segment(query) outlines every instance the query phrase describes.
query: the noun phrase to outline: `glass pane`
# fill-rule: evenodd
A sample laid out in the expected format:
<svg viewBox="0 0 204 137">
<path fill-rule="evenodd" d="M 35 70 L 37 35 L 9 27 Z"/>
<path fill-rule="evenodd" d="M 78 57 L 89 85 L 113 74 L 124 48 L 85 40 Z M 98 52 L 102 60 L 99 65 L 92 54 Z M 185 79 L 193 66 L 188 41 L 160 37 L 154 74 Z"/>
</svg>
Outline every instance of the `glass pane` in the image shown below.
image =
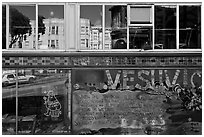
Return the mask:
<svg viewBox="0 0 204 137">
<path fill-rule="evenodd" d="M 38 12 L 39 15 L 38 20 L 38 49 L 65 49 L 64 42 L 65 41 L 64 36 L 64 6 L 62 5 L 40 5 L 38 9 L 39 9 Z M 58 44 L 57 42 L 58 40 Z"/>
<path fill-rule="evenodd" d="M 152 17 L 151 16 L 151 7 L 131 7 L 130 10 L 130 22 L 131 24 L 138 23 L 142 24 L 147 23 L 151 23 L 152 21 L 151 22 Z"/>
<path fill-rule="evenodd" d="M 135 28 L 130 28 L 129 31 L 129 48 L 132 49 L 146 49 L 144 50 L 152 49 L 152 28 L 148 27 L 133 27 Z"/>
<path fill-rule="evenodd" d="M 2 49 L 6 49 L 6 5 L 2 5 Z"/>
<path fill-rule="evenodd" d="M 176 6 L 155 6 L 155 49 L 176 49 Z"/>
<path fill-rule="evenodd" d="M 16 71 L 15 70 L 7 69 L 3 69 L 2 72 L 2 133 L 3 135 L 7 135 L 16 134 L 16 95 L 16 79 L 15 75 Z"/>
<path fill-rule="evenodd" d="M 81 44 L 80 49 L 101 49 L 103 48 L 102 37 L 102 6 L 98 5 L 81 5 L 80 8 L 80 34 Z"/>
<path fill-rule="evenodd" d="M 35 13 L 35 6 L 29 5 L 27 6 L 10 6 L 9 9 L 9 20 L 9 34 L 9 48 L 18 49 L 36 49 L 35 40 L 35 32 L 36 34 L 35 28 L 36 24 Z"/>
<path fill-rule="evenodd" d="M 105 6 L 105 26 L 106 27 L 105 30 L 106 31 L 105 38 L 105 49 L 110 49 L 110 36 L 111 38 L 111 49 L 127 49 L 127 7 L 125 6 L 118 5 L 110 6 L 112 5 L 109 5 Z"/>
<path fill-rule="evenodd" d="M 179 48 L 184 49 L 200 49 L 201 47 L 201 7 L 199 6 L 180 6 L 179 9 Z"/>
<path fill-rule="evenodd" d="M 64 70 L 54 69 L 23 69 L 18 71 L 24 76 L 19 76 L 18 99 L 18 114 L 21 118 L 21 122 L 19 125 L 18 134 L 67 134 L 68 124 L 68 118 L 67 116 L 68 112 L 67 93 L 68 87 L 67 89 L 68 74 L 68 70 L 62 69 Z"/>
</svg>

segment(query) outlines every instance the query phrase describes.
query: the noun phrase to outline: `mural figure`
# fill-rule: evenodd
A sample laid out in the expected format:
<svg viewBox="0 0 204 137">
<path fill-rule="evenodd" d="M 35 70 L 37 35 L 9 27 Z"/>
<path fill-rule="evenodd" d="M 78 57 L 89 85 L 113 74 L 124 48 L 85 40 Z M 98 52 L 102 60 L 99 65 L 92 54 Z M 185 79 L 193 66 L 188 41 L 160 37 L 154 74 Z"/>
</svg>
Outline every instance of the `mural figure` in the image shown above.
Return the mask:
<svg viewBox="0 0 204 137">
<path fill-rule="evenodd" d="M 50 90 L 49 92 L 48 90 L 47 97 L 42 98 L 44 99 L 44 103 L 46 107 L 47 110 L 46 113 L 44 113 L 45 116 L 58 117 L 59 117 L 59 116 L 61 113 L 61 105 L 57 98 L 56 97 L 53 90 Z"/>
</svg>

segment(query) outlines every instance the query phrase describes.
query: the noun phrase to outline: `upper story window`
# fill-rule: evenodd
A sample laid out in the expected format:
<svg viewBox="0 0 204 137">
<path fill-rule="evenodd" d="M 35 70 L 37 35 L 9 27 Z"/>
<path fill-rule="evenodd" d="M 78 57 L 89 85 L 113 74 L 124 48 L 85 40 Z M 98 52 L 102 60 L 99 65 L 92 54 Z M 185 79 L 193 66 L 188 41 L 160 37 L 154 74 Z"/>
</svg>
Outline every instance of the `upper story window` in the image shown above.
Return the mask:
<svg viewBox="0 0 204 137">
<path fill-rule="evenodd" d="M 98 46 L 96 46 L 90 43 L 94 42 L 92 41 L 97 39 L 97 34 L 98 36 L 100 32 L 102 35 L 102 6 L 100 5 L 81 5 L 80 8 L 80 26 L 79 26 L 81 29 L 80 41 L 84 41 L 86 38 L 88 41 L 89 46 L 87 47 L 85 43 L 83 43 L 80 45 L 80 49 L 83 50 L 100 49 L 102 49 L 102 43 L 99 43 L 99 39 L 97 45 Z M 88 33 L 85 33 L 86 32 Z"/>
<path fill-rule="evenodd" d="M 153 43 L 153 6 L 149 5 L 135 5 L 137 6 L 130 5 L 129 7 L 130 13 L 128 22 L 129 30 L 129 49 L 152 49 Z"/>
<path fill-rule="evenodd" d="M 55 26 L 52 26 L 52 33 L 50 34 L 55 34 Z"/>
<path fill-rule="evenodd" d="M 152 7 L 150 6 L 131 6 L 130 9 L 130 24 L 147 24 L 152 23 Z"/>
<path fill-rule="evenodd" d="M 2 49 L 6 49 L 6 5 L 2 5 Z"/>
<path fill-rule="evenodd" d="M 105 44 L 104 49 L 127 49 L 127 6 L 125 5 L 105 5 L 105 31 L 106 35 L 104 39 L 105 39 L 104 42 Z M 110 46 L 107 46 L 108 45 Z"/>
<path fill-rule="evenodd" d="M 158 49 L 176 49 L 176 14 L 176 6 L 174 5 L 158 5 L 160 6 L 155 6 L 155 47 L 153 48 Z"/>
<path fill-rule="evenodd" d="M 65 45 L 64 40 L 65 39 L 64 34 L 64 5 L 38 5 L 38 12 L 39 18 L 43 18 L 42 23 L 39 19 L 38 22 L 38 31 L 39 31 L 42 42 L 42 45 L 39 46 L 38 49 L 65 49 Z M 58 41 L 58 46 L 56 46 L 55 42 L 53 41 Z M 48 43 L 47 43 L 49 39 L 51 41 L 51 45 Z"/>
<path fill-rule="evenodd" d="M 36 49 L 36 47 L 37 46 L 33 45 L 33 41 L 35 41 L 36 40 L 34 36 L 36 35 L 36 32 L 34 28 L 36 27 L 35 10 L 36 9 L 34 3 L 32 6 L 32 4 L 30 5 L 13 5 L 9 6 L 9 33 L 8 40 L 9 42 L 7 46 L 9 46 L 6 48 L 13 49 Z M 29 46 L 25 46 L 25 41 L 23 38 L 26 34 L 29 38 L 27 39 L 31 39 L 30 42 Z"/>
<path fill-rule="evenodd" d="M 49 46 L 48 41 L 52 39 L 60 41 L 59 42 L 59 48 L 57 49 L 63 49 L 64 45 L 65 45 L 64 40 L 64 6 L 62 5 L 51 5 L 29 4 L 20 4 L 14 3 L 16 4 L 8 4 L 7 8 L 6 5 L 2 5 L 2 12 L 3 10 L 2 16 L 2 25 L 4 34 L 2 37 L 3 39 L 2 44 L 2 48 L 5 49 L 26 50 L 49 49 Z M 61 39 L 58 38 L 60 37 L 55 37 L 51 36 L 51 34 L 60 35 Z M 9 14 L 8 17 L 6 12 L 7 10 L 6 8 L 10 9 L 9 10 Z M 36 24 L 36 19 L 39 22 L 37 23 Z M 37 9 L 38 11 L 35 10 Z"/>
<path fill-rule="evenodd" d="M 179 48 L 182 49 L 200 49 L 201 47 L 201 6 L 195 6 L 189 5 L 187 6 L 180 6 L 179 9 Z"/>
<path fill-rule="evenodd" d="M 2 6 L 2 49 L 29 50 L 47 50 L 52 49 L 71 50 L 120 50 L 124 51 L 124 49 L 129 50 L 140 51 L 141 49 L 150 50 L 161 50 L 165 51 L 174 50 L 183 50 L 187 49 L 196 50 L 201 50 L 201 4 L 197 3 L 162 3 L 150 3 L 142 5 L 135 3 L 133 4 L 117 3 L 75 3 L 67 4 L 63 3 L 47 4 L 49 3 L 10 4 L 4 3 Z M 51 46 L 51 40 L 58 41 L 58 46 Z"/>
</svg>

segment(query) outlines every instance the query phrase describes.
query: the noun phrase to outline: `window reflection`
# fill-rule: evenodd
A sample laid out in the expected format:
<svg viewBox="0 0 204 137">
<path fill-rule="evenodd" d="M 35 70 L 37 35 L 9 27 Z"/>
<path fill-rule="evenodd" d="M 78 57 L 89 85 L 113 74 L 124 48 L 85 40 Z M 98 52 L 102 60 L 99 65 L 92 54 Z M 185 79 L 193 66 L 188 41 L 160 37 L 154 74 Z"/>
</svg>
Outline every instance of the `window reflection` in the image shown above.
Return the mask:
<svg viewBox="0 0 204 137">
<path fill-rule="evenodd" d="M 9 19 L 9 48 L 18 49 L 34 49 L 36 48 L 35 41 L 35 27 L 36 23 L 35 16 L 35 6 L 29 5 L 27 6 L 10 6 L 9 9 L 10 18 Z"/>
<path fill-rule="evenodd" d="M 111 30 L 112 30 L 111 34 L 112 42 L 112 49 L 127 49 L 127 7 L 125 6 L 115 5 L 117 6 L 106 7 L 106 12 L 109 8 L 109 14 L 111 14 Z M 106 13 L 106 17 L 108 15 L 110 18 L 110 15 L 107 14 Z"/>
<path fill-rule="evenodd" d="M 15 122 L 16 112 L 16 88 L 15 81 L 18 77 L 18 91 L 17 89 L 18 94 L 17 99 L 18 97 L 18 117 L 19 121 L 18 126 L 18 134 L 47 134 L 51 133 L 55 134 L 68 133 L 67 128 L 68 130 L 68 121 L 67 112 L 68 114 L 67 92 L 68 88 L 67 85 L 69 80 L 67 76 L 70 70 L 62 69 L 19 69 L 16 76 L 15 70 L 3 70 L 3 79 L 2 83 L 3 87 L 2 93 L 3 102 L 2 100 L 3 105 L 2 110 L 3 122 L 2 120 L 3 126 L 3 134 L 15 134 L 16 126 Z"/>
<path fill-rule="evenodd" d="M 194 49 L 201 48 L 201 7 L 199 6 L 180 6 L 179 9 L 179 48 L 184 49 Z"/>
<path fill-rule="evenodd" d="M 152 49 L 152 28 L 148 27 L 133 27 L 135 28 L 130 28 L 129 31 L 129 45 L 130 49 L 146 49 L 144 50 Z"/>
<path fill-rule="evenodd" d="M 169 6 L 165 5 L 167 6 L 155 6 L 155 47 L 153 48 L 158 49 L 176 49 L 176 6 Z"/>
<path fill-rule="evenodd" d="M 12 69 L 2 69 L 2 134 L 5 135 L 9 135 L 16 134 L 16 96 L 15 98 L 16 92 L 16 81 L 15 77 L 16 73 L 16 70 Z"/>
<path fill-rule="evenodd" d="M 80 8 L 80 38 L 81 44 L 80 49 L 101 49 L 103 48 L 102 37 L 102 6 L 98 5 L 81 5 Z"/>
<path fill-rule="evenodd" d="M 6 38 L 6 5 L 2 5 L 2 49 L 10 48 L 11 49 L 65 49 L 64 24 L 65 23 L 64 16 L 64 5 L 46 5 L 38 4 L 38 23 L 36 26 L 36 8 L 34 4 L 27 4 L 25 5 L 9 5 L 9 34 Z M 104 17 L 104 21 L 102 19 L 102 5 L 80 5 L 80 45 L 79 49 L 127 49 L 127 6 L 121 5 L 105 5 Z M 154 30 L 155 38 L 154 49 L 176 49 L 176 34 L 176 5 L 155 5 L 155 11 L 154 22 L 152 15 L 152 6 L 150 5 L 140 6 L 132 4 L 130 8 L 129 20 L 128 24 L 130 29 L 129 35 L 129 49 L 139 49 L 145 41 L 151 46 L 152 44 L 152 35 L 149 35 L 149 38 L 142 38 L 138 35 L 134 36 L 135 32 L 142 31 L 146 34 L 145 30 L 148 29 L 149 33 L 153 29 L 147 27 L 154 23 L 155 25 Z M 179 33 L 179 49 L 201 49 L 201 6 L 195 5 L 184 5 L 186 6 L 179 5 L 179 27 L 178 25 Z M 9 43 L 6 46 L 6 39 L 7 39 Z M 67 21 L 66 25 L 71 25 Z M 38 24 L 38 30 L 35 28 Z M 35 34 L 37 30 L 39 34 Z M 103 25 L 104 22 L 104 29 L 102 29 Z M 142 28 L 141 25 L 146 27 Z"/>
<path fill-rule="evenodd" d="M 112 43 L 111 34 L 112 30 L 111 23 L 112 20 L 111 15 L 111 10 L 110 9 L 114 6 L 110 5 L 105 5 L 105 29 L 104 44 L 104 49 L 111 49 L 112 47 Z"/>
<path fill-rule="evenodd" d="M 2 5 L 2 49 L 6 49 L 6 5 Z"/>
<path fill-rule="evenodd" d="M 62 5 L 40 5 L 38 11 L 39 16 L 38 19 L 38 49 L 64 49 L 64 40 L 65 42 L 64 35 L 64 6 Z"/>
</svg>

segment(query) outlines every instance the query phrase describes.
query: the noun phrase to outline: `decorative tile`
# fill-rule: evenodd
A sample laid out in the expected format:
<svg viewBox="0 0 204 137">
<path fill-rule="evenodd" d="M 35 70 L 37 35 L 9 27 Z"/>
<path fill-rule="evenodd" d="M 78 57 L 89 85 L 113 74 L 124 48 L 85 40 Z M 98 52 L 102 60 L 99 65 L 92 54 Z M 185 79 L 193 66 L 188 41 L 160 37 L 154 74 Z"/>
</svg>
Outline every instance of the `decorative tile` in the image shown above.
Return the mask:
<svg viewBox="0 0 204 137">
<path fill-rule="evenodd" d="M 117 57 L 119 56 L 93 56 L 89 57 L 89 56 L 84 57 L 80 56 L 63 56 L 57 57 L 53 56 L 45 57 L 20 57 L 22 56 L 16 57 L 2 57 L 2 66 L 3 68 L 16 67 L 47 67 L 45 66 L 54 67 L 80 67 L 87 66 L 85 67 L 92 66 L 104 66 L 104 67 L 108 66 L 119 67 L 117 66 L 134 67 L 142 67 L 142 66 L 146 67 L 150 66 L 159 67 L 163 66 L 169 67 L 167 66 L 176 67 L 182 66 L 180 67 L 191 66 L 196 66 L 201 67 L 202 65 L 202 58 L 197 56 L 198 57 L 186 57 L 188 56 L 182 57 L 183 56 L 177 57 L 147 57 L 123 56 Z"/>
</svg>

